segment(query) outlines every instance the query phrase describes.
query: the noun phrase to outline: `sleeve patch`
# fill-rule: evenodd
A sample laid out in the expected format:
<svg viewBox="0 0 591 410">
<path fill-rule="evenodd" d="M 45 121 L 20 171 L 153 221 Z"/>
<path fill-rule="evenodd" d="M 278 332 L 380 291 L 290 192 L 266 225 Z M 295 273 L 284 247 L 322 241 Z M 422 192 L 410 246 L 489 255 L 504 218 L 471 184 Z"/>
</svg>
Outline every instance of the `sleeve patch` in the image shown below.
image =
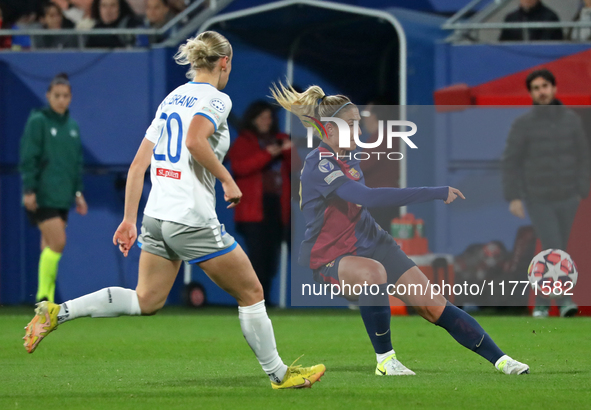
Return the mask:
<svg viewBox="0 0 591 410">
<path fill-rule="evenodd" d="M 203 107 L 202 111 L 204 111 L 210 114 L 218 122 L 220 122 L 221 118 L 219 114 L 214 110 L 208 107 Z"/>
<path fill-rule="evenodd" d="M 217 98 L 212 98 L 209 103 L 213 108 L 221 113 L 222 113 L 225 111 L 226 107 L 226 105 L 221 99 Z"/>
<path fill-rule="evenodd" d="M 333 170 L 335 168 L 334 167 L 333 163 L 326 159 L 322 159 L 319 163 L 318 166 L 319 170 L 324 173 L 327 173 Z"/>
<path fill-rule="evenodd" d="M 333 181 L 339 177 L 344 176 L 344 173 L 340 170 L 338 170 L 333 172 L 326 177 L 324 179 L 326 183 L 330 185 Z"/>
</svg>

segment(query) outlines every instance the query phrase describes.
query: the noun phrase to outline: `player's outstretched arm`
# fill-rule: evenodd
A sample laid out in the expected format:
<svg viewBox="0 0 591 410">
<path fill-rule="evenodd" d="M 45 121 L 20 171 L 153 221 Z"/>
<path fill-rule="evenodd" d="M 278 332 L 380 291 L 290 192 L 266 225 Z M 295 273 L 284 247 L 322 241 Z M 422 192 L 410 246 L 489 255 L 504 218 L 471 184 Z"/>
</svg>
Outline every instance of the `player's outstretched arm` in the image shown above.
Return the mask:
<svg viewBox="0 0 591 410">
<path fill-rule="evenodd" d="M 153 150 L 155 144 L 144 138 L 129 169 L 127 177 L 125 197 L 125 201 L 124 218 L 115 233 L 113 239 L 113 243 L 119 246 L 120 250 L 126 257 L 137 237 L 137 229 L 136 225 L 139 203 L 143 189 L 145 172 L 150 164 Z"/>
<path fill-rule="evenodd" d="M 192 120 L 187 133 L 186 145 L 193 158 L 209 171 L 221 182 L 224 192 L 225 200 L 231 204 L 227 208 L 234 208 L 240 201 L 242 194 L 226 167 L 220 162 L 209 144 L 208 139 L 213 135 L 215 130 L 212 122 L 200 115 L 195 115 Z"/>
<path fill-rule="evenodd" d="M 402 206 L 436 200 L 444 200 L 446 204 L 453 202 L 458 196 L 465 199 L 462 193 L 455 188 L 449 187 L 430 187 L 408 188 L 369 188 L 361 183 L 350 180 L 337 188 L 335 192 L 340 198 L 363 206 L 370 207 Z"/>
</svg>

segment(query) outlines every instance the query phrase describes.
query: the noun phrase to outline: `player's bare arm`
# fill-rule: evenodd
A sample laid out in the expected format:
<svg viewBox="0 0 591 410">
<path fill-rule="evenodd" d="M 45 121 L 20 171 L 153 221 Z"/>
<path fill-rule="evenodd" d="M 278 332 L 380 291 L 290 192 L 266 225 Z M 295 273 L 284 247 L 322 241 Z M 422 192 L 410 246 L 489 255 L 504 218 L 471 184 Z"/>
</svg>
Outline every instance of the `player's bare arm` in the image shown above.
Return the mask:
<svg viewBox="0 0 591 410">
<path fill-rule="evenodd" d="M 227 208 L 234 208 L 240 201 L 242 194 L 226 167 L 219 161 L 208 142 L 208 138 L 212 136 L 215 130 L 213 124 L 207 119 L 202 116 L 195 116 L 191 122 L 188 132 L 187 131 L 186 145 L 193 158 L 214 175 L 222 184 L 224 191 L 224 199 L 231 204 Z"/>
<path fill-rule="evenodd" d="M 136 225 L 139 203 L 143 189 L 145 172 L 150 164 L 154 144 L 145 138 L 141 144 L 132 163 L 128 172 L 126 185 L 125 202 L 124 218 L 115 233 L 113 239 L 113 243 L 119 246 L 120 251 L 126 256 L 137 238 L 137 229 Z"/>
</svg>

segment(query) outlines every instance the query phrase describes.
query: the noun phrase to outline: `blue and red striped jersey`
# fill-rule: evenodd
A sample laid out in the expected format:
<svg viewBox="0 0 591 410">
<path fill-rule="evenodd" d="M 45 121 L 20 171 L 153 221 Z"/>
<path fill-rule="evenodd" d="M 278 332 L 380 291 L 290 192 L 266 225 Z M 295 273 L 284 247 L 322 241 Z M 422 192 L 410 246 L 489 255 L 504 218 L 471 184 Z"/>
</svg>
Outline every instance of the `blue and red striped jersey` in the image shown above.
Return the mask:
<svg viewBox="0 0 591 410">
<path fill-rule="evenodd" d="M 385 234 L 372 217 L 366 207 L 341 199 L 333 192 L 350 179 L 365 185 L 364 177 L 360 167 L 360 161 L 353 157 L 358 149 L 350 152 L 350 156 L 337 158 L 331 148 L 321 141 L 319 147 L 310 152 L 306 157 L 300 178 L 301 186 L 301 199 L 300 206 L 305 218 L 306 224 L 305 238 L 300 248 L 299 263 L 312 269 L 317 268 L 332 261 L 339 256 L 346 254 L 358 255 L 363 254 L 373 249 L 381 236 Z"/>
</svg>

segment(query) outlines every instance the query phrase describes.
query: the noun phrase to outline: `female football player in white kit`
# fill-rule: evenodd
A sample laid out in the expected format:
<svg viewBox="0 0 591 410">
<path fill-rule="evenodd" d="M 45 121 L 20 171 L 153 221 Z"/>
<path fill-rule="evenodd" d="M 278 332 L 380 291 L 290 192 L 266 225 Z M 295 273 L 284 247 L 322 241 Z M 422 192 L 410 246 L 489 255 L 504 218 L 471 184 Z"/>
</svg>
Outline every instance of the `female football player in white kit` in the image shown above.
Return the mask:
<svg viewBox="0 0 591 410">
<path fill-rule="evenodd" d="M 128 172 L 124 218 L 112 239 L 126 257 L 137 236 L 136 219 L 146 169 L 150 166 L 152 187 L 145 210 L 138 244 L 142 249 L 139 264 L 139 276 L 136 290 L 109 287 L 59 305 L 48 302 L 37 303 L 36 315 L 26 328 L 25 347 L 29 353 L 33 352 L 41 340 L 62 323 L 80 317 L 114 317 L 122 315 L 153 315 L 163 307 L 183 260 L 198 265 L 220 287 L 236 298 L 239 306 L 239 319 L 244 336 L 269 378 L 274 389 L 311 387 L 326 371 L 323 364 L 310 367 L 286 366 L 278 355 L 272 325 L 265 308 L 262 287 L 246 254 L 219 222 L 215 210 L 215 179 L 220 180 L 229 209 L 238 204 L 242 194 L 222 162 L 230 144 L 227 118 L 232 106 L 230 98 L 222 92 L 228 81 L 232 63 L 232 48 L 228 40 L 217 32 L 207 31 L 181 45 L 175 58 L 178 64 L 191 66 L 187 76 L 193 80 L 172 91 L 160 105 Z"/>
</svg>

